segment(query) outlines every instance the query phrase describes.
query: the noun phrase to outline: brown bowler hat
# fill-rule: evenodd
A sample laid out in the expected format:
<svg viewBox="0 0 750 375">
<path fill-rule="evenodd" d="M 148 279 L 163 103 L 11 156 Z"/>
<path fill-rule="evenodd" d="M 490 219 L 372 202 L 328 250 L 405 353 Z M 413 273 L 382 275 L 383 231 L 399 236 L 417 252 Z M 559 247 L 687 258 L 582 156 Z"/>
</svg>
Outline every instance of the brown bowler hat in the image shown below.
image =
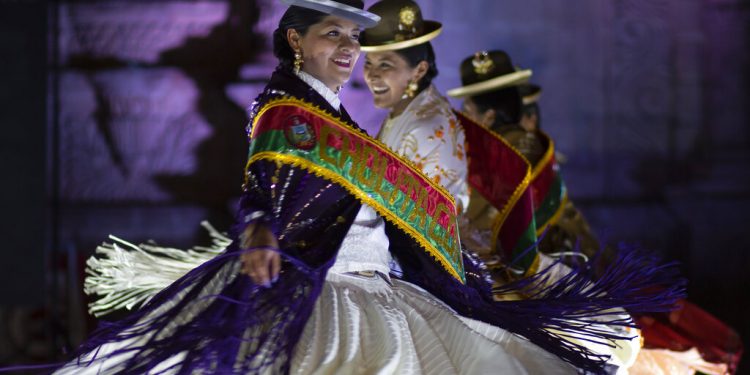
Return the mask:
<svg viewBox="0 0 750 375">
<path fill-rule="evenodd" d="M 380 16 L 381 20 L 378 25 L 363 32 L 360 37 L 361 50 L 365 52 L 374 52 L 404 49 L 428 42 L 438 36 L 442 30 L 442 25 L 438 22 L 423 19 L 420 7 L 413 0 L 383 0 L 370 7 L 368 11 Z"/>
<path fill-rule="evenodd" d="M 532 71 L 528 69 L 520 70 L 514 67 L 510 58 L 504 51 L 480 51 L 469 57 L 464 60 L 461 65 L 461 73 L 462 87 L 452 89 L 447 91 L 447 95 L 454 97 L 464 97 L 477 95 L 501 89 L 520 85 L 527 82 L 532 75 Z"/>
</svg>

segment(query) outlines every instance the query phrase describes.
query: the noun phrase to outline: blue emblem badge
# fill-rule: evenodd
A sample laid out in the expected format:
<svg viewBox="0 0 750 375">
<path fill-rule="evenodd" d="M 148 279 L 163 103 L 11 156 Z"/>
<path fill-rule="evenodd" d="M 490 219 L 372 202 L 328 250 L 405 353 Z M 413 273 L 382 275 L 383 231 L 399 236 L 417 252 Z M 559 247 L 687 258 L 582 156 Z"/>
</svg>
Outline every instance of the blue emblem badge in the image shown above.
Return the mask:
<svg viewBox="0 0 750 375">
<path fill-rule="evenodd" d="M 316 137 L 314 129 L 303 116 L 294 115 L 287 118 L 284 128 L 284 133 L 287 140 L 294 147 L 305 150 L 312 149 L 316 144 Z"/>
</svg>

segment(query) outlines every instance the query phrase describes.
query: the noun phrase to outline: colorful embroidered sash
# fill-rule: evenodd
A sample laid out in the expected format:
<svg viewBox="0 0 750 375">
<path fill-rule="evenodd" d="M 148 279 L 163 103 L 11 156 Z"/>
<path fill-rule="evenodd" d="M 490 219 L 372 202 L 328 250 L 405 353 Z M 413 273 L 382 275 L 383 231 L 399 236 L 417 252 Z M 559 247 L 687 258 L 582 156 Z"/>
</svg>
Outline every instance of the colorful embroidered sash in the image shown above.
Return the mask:
<svg viewBox="0 0 750 375">
<path fill-rule="evenodd" d="M 537 228 L 537 236 L 541 236 L 548 227 L 555 224 L 559 219 L 564 209 L 565 204 L 567 201 L 567 190 L 562 179 L 559 172 L 559 168 L 555 158 L 555 150 L 554 143 L 548 135 L 540 131 L 536 134 L 540 136 L 542 143 L 546 150 L 542 158 L 534 168 L 532 172 L 532 193 L 535 210 L 535 220 Z"/>
<path fill-rule="evenodd" d="M 458 111 L 454 111 L 465 131 L 469 165 L 468 184 L 484 197 L 500 213 L 494 223 L 491 249 L 502 256 L 505 262 L 513 262 L 512 267 L 535 273 L 538 257 L 536 246 L 536 231 L 531 183 L 531 167 L 524 157 L 500 136 L 476 123 Z"/>
<path fill-rule="evenodd" d="M 259 160 L 269 160 L 299 167 L 340 185 L 364 203 L 372 207 L 381 215 L 413 238 L 456 279 L 465 282 L 462 259 L 456 222 L 456 207 L 451 195 L 407 161 L 401 158 L 381 143 L 311 104 L 292 98 L 283 98 L 270 102 L 259 111 L 252 126 L 249 165 Z"/>
</svg>

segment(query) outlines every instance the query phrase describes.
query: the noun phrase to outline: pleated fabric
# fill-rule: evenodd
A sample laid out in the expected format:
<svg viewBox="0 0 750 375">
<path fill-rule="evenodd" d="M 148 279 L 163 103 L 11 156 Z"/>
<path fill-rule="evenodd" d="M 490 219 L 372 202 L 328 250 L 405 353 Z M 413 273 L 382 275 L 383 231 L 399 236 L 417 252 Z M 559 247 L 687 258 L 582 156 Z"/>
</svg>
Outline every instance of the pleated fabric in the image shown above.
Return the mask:
<svg viewBox="0 0 750 375">
<path fill-rule="evenodd" d="M 412 284 L 377 274 L 370 276 L 329 273 L 323 290 L 295 350 L 291 365 L 291 373 L 300 375 L 357 374 L 575 374 L 575 369 L 555 356 L 544 351 L 525 339 L 485 323 L 461 317 L 426 291 Z"/>
</svg>

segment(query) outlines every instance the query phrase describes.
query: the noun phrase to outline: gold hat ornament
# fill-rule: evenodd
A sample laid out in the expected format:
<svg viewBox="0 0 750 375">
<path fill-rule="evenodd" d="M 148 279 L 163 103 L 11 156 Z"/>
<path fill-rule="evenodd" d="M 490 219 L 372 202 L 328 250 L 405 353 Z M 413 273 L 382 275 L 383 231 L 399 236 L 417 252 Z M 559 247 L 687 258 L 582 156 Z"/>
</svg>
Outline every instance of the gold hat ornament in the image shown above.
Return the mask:
<svg viewBox="0 0 750 375">
<path fill-rule="evenodd" d="M 368 11 L 380 16 L 381 20 L 378 25 L 363 32 L 360 37 L 361 50 L 365 52 L 374 52 L 405 49 L 428 42 L 438 36 L 442 30 L 442 25 L 438 22 L 423 19 L 420 7 L 413 0 L 383 0 L 370 7 Z"/>
<path fill-rule="evenodd" d="M 488 52 L 484 51 L 476 52 L 475 55 L 471 62 L 474 68 L 474 72 L 478 75 L 485 75 L 494 69 L 495 66 L 493 61 L 489 56 Z"/>
<path fill-rule="evenodd" d="M 512 63 L 509 56 L 503 51 L 480 51 L 465 59 L 461 65 L 461 80 L 463 86 L 456 88 L 447 91 L 447 95 L 458 98 L 477 95 L 506 88 L 520 85 L 526 83 L 532 75 L 532 71 L 528 69 L 517 69 Z"/>
</svg>

